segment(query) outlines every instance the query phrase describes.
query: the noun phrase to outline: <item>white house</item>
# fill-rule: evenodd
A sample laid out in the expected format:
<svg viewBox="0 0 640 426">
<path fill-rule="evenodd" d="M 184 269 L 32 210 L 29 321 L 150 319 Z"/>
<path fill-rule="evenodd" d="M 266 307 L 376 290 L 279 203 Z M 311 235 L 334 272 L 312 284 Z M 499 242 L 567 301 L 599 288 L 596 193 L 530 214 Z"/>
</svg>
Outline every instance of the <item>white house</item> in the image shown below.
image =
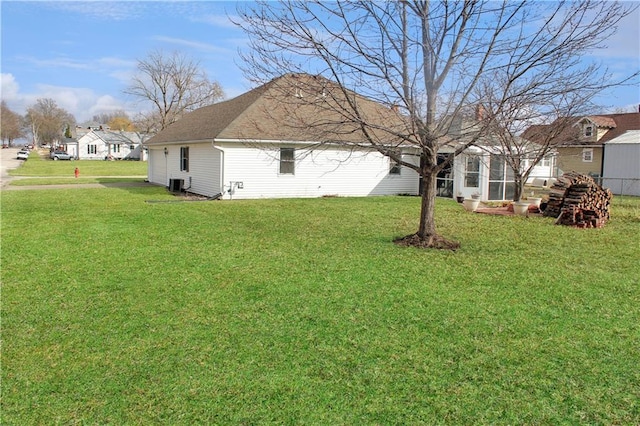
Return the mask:
<svg viewBox="0 0 640 426">
<path fill-rule="evenodd" d="M 623 195 L 631 195 L 640 196 L 640 130 L 628 131 L 604 144 L 603 173 L 603 186 L 610 188 L 614 194 Z"/>
<path fill-rule="evenodd" d="M 136 132 L 115 131 L 89 128 L 90 129 L 81 129 L 76 129 L 77 138 L 76 156 L 80 159 L 98 160 L 113 159 L 146 160 L 146 154 L 143 148 L 143 135 Z"/>
<path fill-rule="evenodd" d="M 309 119 L 325 120 L 329 113 L 327 108 L 301 101 L 303 97 L 318 96 L 318 104 L 326 102 L 324 88 L 315 93 L 314 77 L 291 74 L 272 81 L 233 99 L 198 109 L 188 114 L 150 139 L 146 144 L 149 152 L 148 181 L 174 189 L 180 189 L 210 197 L 219 196 L 229 199 L 385 195 L 394 194 L 418 194 L 418 178 L 416 172 L 406 167 L 398 167 L 396 163 L 376 150 L 361 145 L 347 125 L 336 128 L 331 124 L 309 125 Z M 358 102 L 368 103 L 363 110 L 393 119 L 395 112 L 359 97 Z M 420 160 L 407 149 L 397 151 L 403 161 L 417 164 Z M 282 91 L 291 91 L 289 98 L 283 98 Z M 304 125 L 297 123 L 304 113 Z"/>
<path fill-rule="evenodd" d="M 291 74 L 274 80 L 233 99 L 198 109 L 188 114 L 153 137 L 145 145 L 149 151 L 148 178 L 150 182 L 176 190 L 184 190 L 205 196 L 231 199 L 419 194 L 420 178 L 414 170 L 397 163 L 370 146 L 371 140 L 365 143 L 361 132 L 353 123 L 331 116 L 341 99 L 333 92 L 327 82 L 308 75 Z M 456 158 L 452 167 L 442 171 L 437 178 L 437 196 L 453 198 L 459 194 L 467 197 L 478 192 L 484 200 L 511 200 L 515 184 L 503 157 L 486 149 L 471 148 Z M 361 113 L 367 116 L 358 118 L 385 124 L 385 128 L 406 124 L 396 111 L 354 94 L 349 94 L 359 105 Z M 420 162 L 417 149 L 392 140 L 389 132 L 369 135 L 379 147 L 395 151 L 401 161 L 415 165 Z M 537 172 L 545 176 L 551 176 L 551 164 Z M 443 150 L 437 159 L 444 161 L 447 153 Z M 334 102 L 331 108 L 323 107 L 328 102 Z"/>
</svg>

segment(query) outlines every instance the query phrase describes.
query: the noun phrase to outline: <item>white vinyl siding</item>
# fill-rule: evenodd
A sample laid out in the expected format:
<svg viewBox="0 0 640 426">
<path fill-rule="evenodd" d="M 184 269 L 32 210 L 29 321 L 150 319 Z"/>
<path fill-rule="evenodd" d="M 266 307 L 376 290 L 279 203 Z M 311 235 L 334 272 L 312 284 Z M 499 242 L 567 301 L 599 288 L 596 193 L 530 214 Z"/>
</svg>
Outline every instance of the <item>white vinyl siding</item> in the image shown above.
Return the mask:
<svg viewBox="0 0 640 426">
<path fill-rule="evenodd" d="M 148 167 L 148 178 L 149 182 L 159 185 L 166 186 L 168 185 L 167 172 L 167 160 L 164 154 L 162 147 L 154 148 L 149 149 L 148 156 L 149 156 Z"/>
<path fill-rule="evenodd" d="M 280 174 L 280 147 L 265 147 L 265 149 L 243 146 L 239 144 L 226 144 L 222 147 L 225 151 L 225 189 L 229 188 L 229 182 L 243 182 L 243 188 L 234 190 L 233 199 L 314 197 L 329 196 L 358 196 L 404 194 L 417 194 L 418 178 L 416 173 L 408 169 L 400 175 L 389 175 L 389 159 L 376 152 L 355 152 L 337 147 L 320 149 L 311 152 L 296 150 L 295 174 Z"/>
<path fill-rule="evenodd" d="M 355 152 L 339 148 L 320 149 L 312 152 L 295 149 L 295 174 L 280 174 L 280 146 L 251 147 L 238 143 L 212 144 L 208 142 L 189 144 L 189 172 L 180 171 L 180 145 L 167 145 L 167 156 L 163 150 L 164 146 L 152 146 L 149 151 L 149 180 L 153 183 L 168 187 L 170 179 L 183 179 L 187 191 L 211 197 L 223 191 L 225 199 L 286 198 L 331 196 L 361 196 L 376 195 L 417 194 L 418 178 L 416 173 L 406 167 L 400 175 L 389 175 L 389 159 L 376 152 Z M 410 161 L 418 157 L 404 156 L 404 161 Z M 242 189 L 237 185 L 242 182 Z M 227 192 L 232 187 L 233 193 Z"/>
</svg>

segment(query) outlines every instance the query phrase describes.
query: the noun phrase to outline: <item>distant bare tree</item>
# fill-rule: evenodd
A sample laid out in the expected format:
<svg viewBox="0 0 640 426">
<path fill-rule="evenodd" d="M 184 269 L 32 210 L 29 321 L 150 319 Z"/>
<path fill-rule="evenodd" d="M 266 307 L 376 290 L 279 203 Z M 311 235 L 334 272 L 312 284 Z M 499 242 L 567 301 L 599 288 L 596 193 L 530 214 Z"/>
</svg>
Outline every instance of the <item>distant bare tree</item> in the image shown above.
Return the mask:
<svg viewBox="0 0 640 426">
<path fill-rule="evenodd" d="M 26 124 L 33 136 L 34 142 L 41 145 L 50 143 L 55 144 L 63 135 L 68 126 L 74 127 L 76 121 L 72 114 L 57 106 L 56 102 L 52 99 L 46 98 L 41 98 L 36 101 L 36 104 L 28 108 L 26 116 Z"/>
<path fill-rule="evenodd" d="M 116 118 L 124 117 L 125 118 L 129 118 L 127 113 L 123 110 L 117 110 L 110 112 L 105 112 L 93 115 L 91 121 L 93 122 L 90 124 L 106 124 L 110 121 Z"/>
<path fill-rule="evenodd" d="M 185 113 L 204 106 L 209 105 L 223 98 L 224 93 L 219 83 L 209 80 L 205 72 L 196 61 L 181 53 L 177 52 L 168 55 L 160 51 L 154 51 L 145 58 L 139 61 L 137 66 L 138 72 L 134 77 L 131 85 L 124 92 L 132 95 L 144 103 L 151 105 L 151 110 L 142 117 L 136 118 L 136 124 L 142 123 L 141 129 L 147 128 L 151 132 L 158 132 L 177 120 Z"/>
<path fill-rule="evenodd" d="M 417 232 L 404 238 L 404 243 L 426 247 L 456 247 L 437 234 L 435 220 L 436 179 L 439 172 L 450 165 L 454 157 L 476 142 L 490 130 L 491 121 L 483 121 L 458 133 L 461 137 L 454 137 L 451 127 L 454 118 L 484 101 L 480 87 L 491 76 L 503 74 L 506 85 L 491 102 L 497 112 L 509 104 L 512 88 L 528 91 L 533 98 L 543 92 L 538 75 L 548 75 L 571 86 L 578 85 L 582 76 L 580 59 L 614 33 L 618 21 L 630 13 L 630 7 L 612 2 L 467 1 L 439 1 L 415 0 L 376 2 L 364 1 L 266 1 L 240 4 L 238 23 L 250 37 L 249 51 L 243 54 L 245 74 L 255 82 L 265 82 L 283 74 L 303 72 L 321 75 L 345 88 L 342 99 L 334 103 L 339 118 L 335 122 L 336 129 L 347 123 L 358 128 L 362 143 L 388 156 L 395 162 L 418 173 L 422 179 L 420 219 Z M 402 129 L 367 119 L 358 102 L 351 102 L 350 89 L 396 111 L 406 124 Z M 413 147 L 420 157 L 419 165 L 398 155 L 397 147 Z M 606 71 L 593 66 L 592 84 L 607 79 Z M 446 145 L 453 148 L 446 162 L 438 162 L 438 154 Z M 384 144 L 377 135 L 387 132 L 389 142 Z"/>
<path fill-rule="evenodd" d="M 0 120 L 0 136 L 3 143 L 6 141 L 9 147 L 13 145 L 13 141 L 24 136 L 24 133 L 22 129 L 22 122 L 23 118 L 8 107 L 5 101 L 1 101 Z"/>
<path fill-rule="evenodd" d="M 623 113 L 629 113 L 640 112 L 640 104 L 635 104 L 637 105 L 633 105 L 624 107 L 618 107 L 613 110 L 612 113 L 620 114 Z"/>
</svg>

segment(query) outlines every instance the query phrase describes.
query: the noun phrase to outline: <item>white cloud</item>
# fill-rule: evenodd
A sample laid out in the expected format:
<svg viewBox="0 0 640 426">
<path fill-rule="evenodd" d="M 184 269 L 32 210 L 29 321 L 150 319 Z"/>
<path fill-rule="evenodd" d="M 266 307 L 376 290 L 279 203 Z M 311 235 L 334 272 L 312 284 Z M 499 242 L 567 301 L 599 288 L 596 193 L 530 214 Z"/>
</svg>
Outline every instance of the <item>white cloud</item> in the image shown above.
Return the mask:
<svg viewBox="0 0 640 426">
<path fill-rule="evenodd" d="M 145 2 L 127 1 L 114 2 L 108 1 L 68 1 L 64 2 L 41 2 L 46 6 L 68 12 L 105 20 L 117 21 L 134 19 L 142 14 L 146 12 L 146 7 Z"/>
<path fill-rule="evenodd" d="M 104 95 L 97 98 L 89 109 L 89 112 L 91 116 L 103 113 L 113 112 L 126 109 L 122 102 L 109 95 Z"/>
<path fill-rule="evenodd" d="M 221 48 L 217 46 L 211 44 L 205 43 L 189 40 L 171 37 L 163 36 L 155 36 L 151 39 L 165 43 L 170 44 L 192 48 L 197 50 L 215 52 L 228 52 L 228 49 Z"/>
<path fill-rule="evenodd" d="M 618 24 L 616 33 L 606 41 L 606 47 L 594 51 L 594 56 L 606 58 L 624 58 L 635 61 L 636 65 L 640 59 L 640 9 L 636 9 L 635 11 L 621 20 Z"/>
<path fill-rule="evenodd" d="M 58 68 L 81 69 L 88 69 L 90 68 L 89 64 L 85 61 L 63 57 L 59 57 L 46 59 L 39 59 L 34 57 L 28 56 L 22 56 L 15 59 L 24 63 L 30 64 L 36 67 L 41 68 Z"/>
<path fill-rule="evenodd" d="M 34 93 L 22 93 L 19 84 L 12 74 L 1 73 L 2 100 L 6 101 L 9 108 L 19 114 L 24 115 L 29 107 L 35 104 L 38 98 L 52 98 L 59 107 L 64 109 L 75 117 L 77 122 L 81 123 L 90 119 L 94 115 L 104 112 L 109 112 L 117 110 L 126 110 L 126 103 L 109 95 L 98 95 L 92 89 L 68 87 L 41 84 L 36 86 Z"/>
<path fill-rule="evenodd" d="M 33 65 L 38 68 L 52 69 L 53 68 L 61 68 L 81 70 L 92 70 L 96 71 L 108 69 L 130 69 L 135 67 L 136 62 L 131 60 L 127 60 L 115 57 L 109 57 L 85 59 L 78 59 L 66 57 L 58 57 L 43 59 L 36 58 L 31 56 L 16 57 L 16 61 Z"/>
<path fill-rule="evenodd" d="M 8 73 L 0 73 L 0 82 L 1 86 L 0 92 L 2 99 L 8 102 L 13 100 L 17 98 L 19 90 L 19 85 L 12 74 Z"/>
<path fill-rule="evenodd" d="M 230 17 L 226 15 L 216 15 L 211 14 L 207 15 L 201 16 L 191 18 L 193 22 L 205 23 L 216 27 L 223 28 L 228 28 L 239 29 L 231 20 L 232 19 L 236 20 L 236 17 Z"/>
</svg>

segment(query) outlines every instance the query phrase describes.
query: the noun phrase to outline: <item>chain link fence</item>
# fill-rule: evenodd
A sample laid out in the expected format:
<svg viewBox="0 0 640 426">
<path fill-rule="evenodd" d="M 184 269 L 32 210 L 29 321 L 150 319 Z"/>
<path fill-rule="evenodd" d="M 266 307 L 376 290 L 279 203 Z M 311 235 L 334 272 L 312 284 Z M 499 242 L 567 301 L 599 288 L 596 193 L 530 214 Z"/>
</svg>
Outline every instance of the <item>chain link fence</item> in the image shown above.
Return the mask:
<svg viewBox="0 0 640 426">
<path fill-rule="evenodd" d="M 640 178 L 604 178 L 600 177 L 595 179 L 599 184 L 605 188 L 609 188 L 613 194 L 618 195 L 623 195 L 640 196 Z"/>
</svg>

